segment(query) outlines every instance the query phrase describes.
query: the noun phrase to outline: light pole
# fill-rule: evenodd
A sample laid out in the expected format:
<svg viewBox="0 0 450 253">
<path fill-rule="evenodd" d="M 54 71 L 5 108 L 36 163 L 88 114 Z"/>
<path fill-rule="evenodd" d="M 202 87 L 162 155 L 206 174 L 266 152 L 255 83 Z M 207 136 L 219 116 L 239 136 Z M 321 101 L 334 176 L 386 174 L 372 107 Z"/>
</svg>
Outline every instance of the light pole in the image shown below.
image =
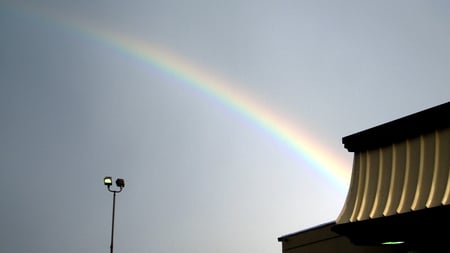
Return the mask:
<svg viewBox="0 0 450 253">
<path fill-rule="evenodd" d="M 112 223 L 111 236 L 110 253 L 113 253 L 113 249 L 114 231 L 115 209 L 115 203 L 116 193 L 120 193 L 123 189 L 125 187 L 125 183 L 124 179 L 118 178 L 116 181 L 116 186 L 120 188 L 117 190 L 113 190 L 111 189 L 112 181 L 112 177 L 104 177 L 104 183 L 107 187 L 108 191 L 113 193 L 113 199 L 112 218 Z"/>
</svg>

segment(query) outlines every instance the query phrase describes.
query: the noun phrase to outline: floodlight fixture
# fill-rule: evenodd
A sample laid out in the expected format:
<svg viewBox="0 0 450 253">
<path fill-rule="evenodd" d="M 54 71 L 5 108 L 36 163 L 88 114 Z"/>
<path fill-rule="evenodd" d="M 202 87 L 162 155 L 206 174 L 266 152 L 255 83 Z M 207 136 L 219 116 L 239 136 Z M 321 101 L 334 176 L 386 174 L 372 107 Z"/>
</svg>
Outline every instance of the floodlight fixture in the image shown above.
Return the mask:
<svg viewBox="0 0 450 253">
<path fill-rule="evenodd" d="M 125 184 L 125 183 L 124 179 L 120 178 L 119 177 L 116 181 L 117 188 L 118 187 L 122 188 L 120 189 L 124 188 Z"/>
<path fill-rule="evenodd" d="M 120 178 L 116 179 L 116 186 L 120 188 L 115 190 L 113 189 L 111 189 L 112 183 L 112 177 L 107 176 L 109 177 L 104 177 L 104 183 L 107 187 L 108 191 L 113 193 L 113 198 L 112 217 L 112 223 L 111 236 L 110 253 L 113 253 L 114 232 L 115 209 L 115 206 L 116 194 L 121 192 L 123 189 L 125 185 L 125 183 L 124 179 Z"/>
<path fill-rule="evenodd" d="M 104 177 L 104 181 L 103 179 L 105 185 L 109 187 L 110 186 L 112 185 L 112 177 Z"/>
</svg>

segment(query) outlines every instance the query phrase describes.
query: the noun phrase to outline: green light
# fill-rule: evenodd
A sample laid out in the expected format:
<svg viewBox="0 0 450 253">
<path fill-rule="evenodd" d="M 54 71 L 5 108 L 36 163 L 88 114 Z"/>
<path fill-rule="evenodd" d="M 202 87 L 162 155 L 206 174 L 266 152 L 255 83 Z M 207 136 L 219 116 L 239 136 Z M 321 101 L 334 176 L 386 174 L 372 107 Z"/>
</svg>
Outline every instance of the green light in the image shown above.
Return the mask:
<svg viewBox="0 0 450 253">
<path fill-rule="evenodd" d="M 403 241 L 388 241 L 386 242 L 381 243 L 384 245 L 395 245 L 402 244 L 405 242 Z"/>
</svg>

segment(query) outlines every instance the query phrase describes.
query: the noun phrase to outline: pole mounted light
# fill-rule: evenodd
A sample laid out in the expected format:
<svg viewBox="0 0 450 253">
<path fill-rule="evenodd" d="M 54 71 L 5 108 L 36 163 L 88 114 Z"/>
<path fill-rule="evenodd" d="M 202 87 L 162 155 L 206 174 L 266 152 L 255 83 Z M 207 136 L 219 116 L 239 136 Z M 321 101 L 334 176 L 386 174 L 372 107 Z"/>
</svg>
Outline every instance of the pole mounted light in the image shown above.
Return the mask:
<svg viewBox="0 0 450 253">
<path fill-rule="evenodd" d="M 115 212 L 115 202 L 116 194 L 121 192 L 125 186 L 125 182 L 124 179 L 120 178 L 117 179 L 115 183 L 116 183 L 116 186 L 120 189 L 115 190 L 111 189 L 112 183 L 113 182 L 112 177 L 107 176 L 106 178 L 105 176 L 103 181 L 105 186 L 107 186 L 108 191 L 113 193 L 113 199 L 112 218 L 112 223 L 111 236 L 110 253 L 113 253 L 114 230 Z"/>
<path fill-rule="evenodd" d="M 105 177 L 104 180 L 104 184 L 109 187 L 110 186 L 112 185 L 112 177 Z"/>
<path fill-rule="evenodd" d="M 124 179 L 118 178 L 116 181 L 116 185 L 121 189 L 125 186 L 125 182 Z"/>
</svg>

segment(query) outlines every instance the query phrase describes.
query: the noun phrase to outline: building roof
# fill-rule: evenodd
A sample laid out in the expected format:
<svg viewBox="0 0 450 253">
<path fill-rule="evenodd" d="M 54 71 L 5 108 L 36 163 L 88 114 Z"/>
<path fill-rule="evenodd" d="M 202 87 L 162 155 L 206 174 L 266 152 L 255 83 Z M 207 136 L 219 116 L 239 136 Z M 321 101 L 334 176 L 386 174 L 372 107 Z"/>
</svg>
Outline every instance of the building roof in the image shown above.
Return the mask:
<svg viewBox="0 0 450 253">
<path fill-rule="evenodd" d="M 442 104 L 398 119 L 357 133 L 347 136 L 342 139 L 342 142 L 347 150 L 351 152 L 358 152 L 380 147 L 421 134 L 450 126 L 450 101 Z"/>
<path fill-rule="evenodd" d="M 378 244 L 385 241 L 406 241 L 411 244 L 428 244 L 444 238 L 440 230 L 447 229 L 450 225 L 450 102 L 442 104 L 398 119 L 348 136 L 342 139 L 345 148 L 355 154 L 349 191 L 343 208 L 332 230 L 348 237 L 354 244 Z"/>
<path fill-rule="evenodd" d="M 310 231 L 315 230 L 321 229 L 327 227 L 329 227 L 336 224 L 335 221 L 331 221 L 313 227 L 307 228 L 309 229 L 302 230 L 292 233 L 282 236 L 278 238 L 278 241 L 282 242 L 284 241 L 288 241 L 289 239 L 290 238 L 295 237 L 299 235 L 310 233 Z"/>
</svg>

